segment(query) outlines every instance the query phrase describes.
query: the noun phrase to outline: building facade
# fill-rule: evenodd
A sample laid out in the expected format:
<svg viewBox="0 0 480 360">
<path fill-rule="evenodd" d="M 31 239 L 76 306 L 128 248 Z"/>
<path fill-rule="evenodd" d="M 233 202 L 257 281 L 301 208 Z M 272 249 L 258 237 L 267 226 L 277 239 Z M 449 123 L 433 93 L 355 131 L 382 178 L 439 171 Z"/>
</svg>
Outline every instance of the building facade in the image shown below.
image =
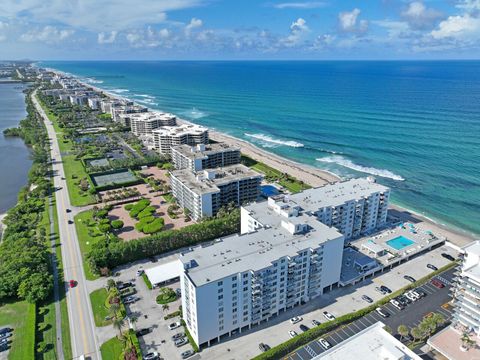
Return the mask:
<svg viewBox="0 0 480 360">
<path fill-rule="evenodd" d="M 260 194 L 260 184 L 262 180 L 262 175 L 242 165 L 232 165 L 227 167 L 193 173 L 189 169 L 177 170 L 172 172 L 170 177 L 172 190 L 172 195 L 176 198 L 179 205 L 189 210 L 192 218 L 196 221 L 204 217 L 208 217 L 215 216 L 221 207 L 232 203 L 238 206 L 247 202 L 256 201 Z"/>
<path fill-rule="evenodd" d="M 199 125 L 189 124 L 184 124 L 177 126 L 167 126 L 153 130 L 154 147 L 158 151 L 163 154 L 171 155 L 171 148 L 177 146 L 185 144 L 187 145 L 194 146 L 200 144 L 208 144 L 209 140 L 208 129 Z"/>
<path fill-rule="evenodd" d="M 143 112 L 141 113 L 130 113 L 128 117 L 130 122 L 131 132 L 137 136 L 142 136 L 152 134 L 153 130 L 165 126 L 176 126 L 176 116 L 172 114 L 155 112 Z"/>
<path fill-rule="evenodd" d="M 175 169 L 188 169 L 193 172 L 220 167 L 222 167 L 239 164 L 241 160 L 241 156 L 240 149 L 236 147 L 232 147 L 223 143 L 216 143 L 207 145 L 201 144 L 194 146 L 182 145 L 172 148 L 172 159 Z"/>
</svg>

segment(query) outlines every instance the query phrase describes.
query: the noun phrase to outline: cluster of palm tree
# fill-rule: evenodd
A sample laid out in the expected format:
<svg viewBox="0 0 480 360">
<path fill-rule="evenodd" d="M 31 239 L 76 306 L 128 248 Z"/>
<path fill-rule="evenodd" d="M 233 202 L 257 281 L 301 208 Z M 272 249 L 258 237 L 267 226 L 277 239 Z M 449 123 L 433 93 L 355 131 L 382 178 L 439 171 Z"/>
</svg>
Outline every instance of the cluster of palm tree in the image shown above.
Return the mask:
<svg viewBox="0 0 480 360">
<path fill-rule="evenodd" d="M 440 326 L 444 324 L 446 320 L 442 314 L 437 313 L 433 313 L 432 315 L 424 318 L 419 325 L 410 329 L 404 325 L 399 325 L 396 332 L 400 335 L 401 339 L 408 338 L 409 335 L 411 335 L 415 341 L 426 339 L 435 333 Z"/>
</svg>

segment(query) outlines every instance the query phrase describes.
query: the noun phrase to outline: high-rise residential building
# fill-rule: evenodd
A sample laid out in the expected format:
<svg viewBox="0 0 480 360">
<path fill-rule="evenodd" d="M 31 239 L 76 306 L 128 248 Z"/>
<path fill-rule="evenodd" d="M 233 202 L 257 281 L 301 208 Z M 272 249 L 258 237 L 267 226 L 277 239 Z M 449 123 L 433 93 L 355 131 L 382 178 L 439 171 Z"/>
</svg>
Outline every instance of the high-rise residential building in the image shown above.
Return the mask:
<svg viewBox="0 0 480 360">
<path fill-rule="evenodd" d="M 312 213 L 325 225 L 335 228 L 344 235 L 346 240 L 367 234 L 386 224 L 387 214 L 390 192 L 389 188 L 379 184 L 372 178 L 359 178 L 327 185 L 317 188 L 309 189 L 297 194 L 274 197 L 276 204 L 271 206 L 280 207 L 288 206 L 289 208 L 296 207 Z M 252 212 L 248 221 L 244 224 L 242 219 L 242 230 L 246 225 L 245 231 L 252 230 L 256 227 L 269 225 L 268 218 L 263 218 Z M 256 207 L 256 204 L 251 204 L 246 210 Z M 269 204 L 273 200 L 269 199 Z"/>
<path fill-rule="evenodd" d="M 206 169 L 209 169 L 237 164 L 239 164 L 241 160 L 241 156 L 240 149 L 224 143 L 215 143 L 207 145 L 201 144 L 195 146 L 183 145 L 177 146 L 172 148 L 172 159 L 175 169 L 188 169 L 194 172 Z"/>
<path fill-rule="evenodd" d="M 297 209 L 280 213 L 270 213 L 274 226 L 243 234 L 219 239 L 210 244 L 195 248 L 181 255 L 180 259 L 184 270 L 181 277 L 183 319 L 197 345 L 210 345 L 211 341 L 215 341 L 236 331 L 240 332 L 281 313 L 292 307 L 320 296 L 339 281 L 341 269 L 344 238 L 338 231 L 323 224 L 311 213 Z"/>
<path fill-rule="evenodd" d="M 262 175 L 241 164 L 237 164 L 221 168 L 206 170 L 194 173 L 187 169 L 172 171 L 170 175 L 172 193 L 180 206 L 189 210 L 193 219 L 198 220 L 204 217 L 215 216 L 221 207 L 232 203 L 238 206 L 247 202 L 256 201 L 260 194 L 260 184 L 262 180 Z"/>
<path fill-rule="evenodd" d="M 130 121 L 131 132 L 137 136 L 140 136 L 152 134 L 153 130 L 161 127 L 168 126 L 176 126 L 176 116 L 172 114 L 167 113 L 153 112 L 143 112 L 139 113 L 131 113 L 127 115 Z"/>
<path fill-rule="evenodd" d="M 153 136 L 155 149 L 156 149 L 161 153 L 171 155 L 171 148 L 177 146 L 185 144 L 187 145 L 194 146 L 198 144 L 208 144 L 209 140 L 208 129 L 199 125 L 191 124 L 183 124 L 178 126 L 167 126 L 153 130 Z"/>
</svg>

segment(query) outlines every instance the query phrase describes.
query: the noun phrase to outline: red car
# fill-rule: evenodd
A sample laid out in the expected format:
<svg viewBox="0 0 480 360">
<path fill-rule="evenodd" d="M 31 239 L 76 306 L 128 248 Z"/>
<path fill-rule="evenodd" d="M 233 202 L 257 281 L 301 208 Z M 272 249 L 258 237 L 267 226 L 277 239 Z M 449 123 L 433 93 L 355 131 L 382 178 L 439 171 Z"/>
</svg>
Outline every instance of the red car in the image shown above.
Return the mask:
<svg viewBox="0 0 480 360">
<path fill-rule="evenodd" d="M 70 280 L 69 283 L 70 288 L 74 288 L 76 285 L 76 281 L 74 280 Z"/>
<path fill-rule="evenodd" d="M 436 279 L 432 279 L 434 280 L 431 280 L 431 284 L 435 286 L 436 287 L 441 289 L 442 288 L 446 286 L 440 281 Z"/>
</svg>

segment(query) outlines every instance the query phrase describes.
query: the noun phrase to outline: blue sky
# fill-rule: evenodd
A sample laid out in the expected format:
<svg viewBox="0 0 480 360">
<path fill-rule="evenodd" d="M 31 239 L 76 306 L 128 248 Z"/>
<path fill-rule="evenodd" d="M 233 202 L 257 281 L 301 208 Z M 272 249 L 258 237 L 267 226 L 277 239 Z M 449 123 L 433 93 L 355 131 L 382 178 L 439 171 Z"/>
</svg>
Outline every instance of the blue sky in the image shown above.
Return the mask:
<svg viewBox="0 0 480 360">
<path fill-rule="evenodd" d="M 480 59 L 480 0 L 375 0 L 309 1 L 293 0 L 277 1 L 229 0 L 74 0 L 1 0 L 0 5 L 0 58 L 11 59 L 25 58 L 50 60 L 73 59 L 109 60 L 114 59 L 347 59 Z"/>
</svg>

